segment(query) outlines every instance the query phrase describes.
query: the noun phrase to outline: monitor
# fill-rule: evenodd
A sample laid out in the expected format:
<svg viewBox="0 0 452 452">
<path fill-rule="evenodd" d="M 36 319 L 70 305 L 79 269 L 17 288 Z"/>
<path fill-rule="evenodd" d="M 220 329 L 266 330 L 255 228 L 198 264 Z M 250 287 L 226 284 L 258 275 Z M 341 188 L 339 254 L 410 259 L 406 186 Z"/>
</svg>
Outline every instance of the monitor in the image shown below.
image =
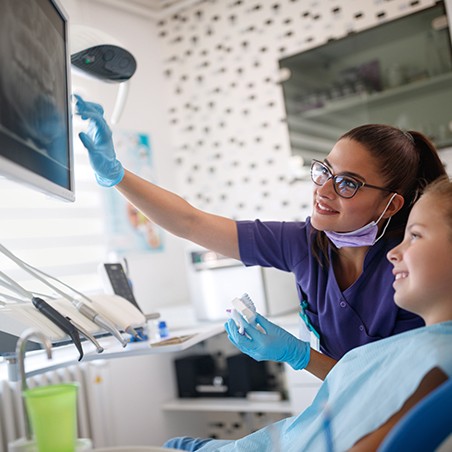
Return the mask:
<svg viewBox="0 0 452 452">
<path fill-rule="evenodd" d="M 68 40 L 68 17 L 57 0 L 36 0 L 30 1 L 0 0 L 0 174 L 48 194 L 65 200 L 74 201 L 75 197 L 74 187 L 70 87 L 70 60 Z"/>
</svg>

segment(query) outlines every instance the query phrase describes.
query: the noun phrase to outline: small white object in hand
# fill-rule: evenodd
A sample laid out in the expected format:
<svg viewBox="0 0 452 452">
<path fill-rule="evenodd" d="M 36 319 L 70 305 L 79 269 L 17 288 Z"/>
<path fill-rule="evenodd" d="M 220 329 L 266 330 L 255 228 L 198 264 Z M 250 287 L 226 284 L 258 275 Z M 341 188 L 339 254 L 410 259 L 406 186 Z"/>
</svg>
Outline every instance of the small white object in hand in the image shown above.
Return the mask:
<svg viewBox="0 0 452 452">
<path fill-rule="evenodd" d="M 234 309 L 228 311 L 231 317 L 235 322 L 238 328 L 240 334 L 245 335 L 245 326 L 243 320 L 244 320 L 249 324 L 255 324 L 256 314 L 257 313 L 256 308 L 252 300 L 248 294 L 244 293 L 241 297 L 232 299 L 232 304 Z M 257 329 L 264 334 L 266 334 L 265 330 L 258 324 L 255 325 Z"/>
</svg>

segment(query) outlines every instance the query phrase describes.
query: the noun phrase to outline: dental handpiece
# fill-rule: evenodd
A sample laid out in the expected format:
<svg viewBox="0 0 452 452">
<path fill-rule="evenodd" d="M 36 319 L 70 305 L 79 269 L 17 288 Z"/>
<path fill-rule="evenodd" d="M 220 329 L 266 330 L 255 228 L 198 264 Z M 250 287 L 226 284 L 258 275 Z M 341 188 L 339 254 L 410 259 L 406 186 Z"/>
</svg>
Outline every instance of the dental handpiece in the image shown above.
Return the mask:
<svg viewBox="0 0 452 452">
<path fill-rule="evenodd" d="M 33 305 L 44 315 L 61 329 L 65 333 L 71 338 L 73 342 L 80 354 L 79 361 L 82 359 L 84 354 L 83 351 L 78 330 L 71 322 L 68 318 L 65 317 L 50 305 L 42 299 L 38 297 L 33 297 L 32 300 Z"/>
<path fill-rule="evenodd" d="M 142 339 L 142 336 L 130 325 L 125 328 L 125 332 L 131 335 L 137 339 Z"/>
<path fill-rule="evenodd" d="M 97 353 L 101 353 L 105 350 L 104 349 L 99 343 L 93 335 L 79 324 L 75 321 L 73 319 L 69 319 L 72 324 L 81 332 L 84 337 L 93 343 L 96 348 Z"/>
<path fill-rule="evenodd" d="M 124 348 L 129 342 L 123 337 L 119 331 L 111 321 L 102 316 L 97 312 L 86 304 L 78 300 L 75 305 L 78 310 L 90 320 L 99 326 L 112 334 L 121 344 Z"/>
</svg>

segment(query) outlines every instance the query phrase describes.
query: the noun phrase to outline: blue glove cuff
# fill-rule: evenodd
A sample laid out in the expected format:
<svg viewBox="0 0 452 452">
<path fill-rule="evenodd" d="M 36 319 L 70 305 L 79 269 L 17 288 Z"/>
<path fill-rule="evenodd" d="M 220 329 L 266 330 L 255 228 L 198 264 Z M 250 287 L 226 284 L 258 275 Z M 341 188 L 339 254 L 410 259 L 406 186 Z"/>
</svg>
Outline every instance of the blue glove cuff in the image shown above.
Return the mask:
<svg viewBox="0 0 452 452">
<path fill-rule="evenodd" d="M 105 178 L 101 176 L 96 173 L 95 176 L 98 183 L 100 185 L 104 187 L 112 187 L 116 185 L 121 182 L 124 176 L 124 169 L 120 162 L 118 160 L 117 162 L 117 166 L 116 171 L 115 171 L 111 174 L 110 174 L 108 178 Z"/>
<path fill-rule="evenodd" d="M 300 346 L 297 351 L 296 358 L 289 361 L 288 360 L 288 364 L 295 370 L 300 370 L 305 369 L 308 364 L 310 360 L 310 353 L 311 349 L 309 343 L 300 340 Z"/>
</svg>

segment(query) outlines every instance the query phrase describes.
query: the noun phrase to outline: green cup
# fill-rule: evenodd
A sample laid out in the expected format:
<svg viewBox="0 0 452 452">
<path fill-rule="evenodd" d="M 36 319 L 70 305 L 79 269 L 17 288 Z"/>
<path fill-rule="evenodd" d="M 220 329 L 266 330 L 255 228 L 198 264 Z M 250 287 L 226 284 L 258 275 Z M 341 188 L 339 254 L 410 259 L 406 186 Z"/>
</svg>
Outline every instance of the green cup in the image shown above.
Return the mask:
<svg viewBox="0 0 452 452">
<path fill-rule="evenodd" d="M 74 383 L 61 384 L 37 387 L 25 390 L 23 393 L 30 422 L 32 428 L 39 452 L 75 452 L 77 436 L 77 394 L 78 386 L 75 382 Z"/>
</svg>

